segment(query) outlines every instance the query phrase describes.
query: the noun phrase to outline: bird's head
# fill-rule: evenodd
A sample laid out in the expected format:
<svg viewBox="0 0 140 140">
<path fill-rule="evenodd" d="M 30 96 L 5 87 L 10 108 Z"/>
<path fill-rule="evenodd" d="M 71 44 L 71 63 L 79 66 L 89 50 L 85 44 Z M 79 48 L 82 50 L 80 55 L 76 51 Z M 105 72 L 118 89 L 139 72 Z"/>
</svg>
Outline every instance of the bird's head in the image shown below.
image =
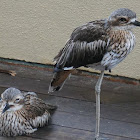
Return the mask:
<svg viewBox="0 0 140 140">
<path fill-rule="evenodd" d="M 20 109 L 24 106 L 24 97 L 20 90 L 19 90 L 15 88 L 10 88 L 6 89 L 1 95 L 0 104 L 0 109 L 2 113 L 7 112 L 5 111 L 9 111 L 13 112 L 11 111 L 16 111 Z"/>
<path fill-rule="evenodd" d="M 107 22 L 112 28 L 122 30 L 122 29 L 127 30 L 129 30 L 137 26 L 140 26 L 140 22 L 136 20 L 136 13 L 126 8 L 123 8 L 119 9 L 115 11 L 112 13 L 111 14 L 108 19 Z"/>
</svg>

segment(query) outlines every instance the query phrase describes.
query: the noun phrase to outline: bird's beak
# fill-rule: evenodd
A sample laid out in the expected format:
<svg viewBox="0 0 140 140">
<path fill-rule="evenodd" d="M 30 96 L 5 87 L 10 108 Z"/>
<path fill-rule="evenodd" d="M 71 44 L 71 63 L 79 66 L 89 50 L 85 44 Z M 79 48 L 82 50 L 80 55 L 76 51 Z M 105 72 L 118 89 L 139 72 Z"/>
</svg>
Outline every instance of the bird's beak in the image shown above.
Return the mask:
<svg viewBox="0 0 140 140">
<path fill-rule="evenodd" d="M 140 22 L 136 20 L 133 22 L 131 23 L 136 26 L 140 26 Z"/>
<path fill-rule="evenodd" d="M 3 113 L 7 111 L 10 107 L 10 106 L 7 102 L 2 112 Z"/>
</svg>

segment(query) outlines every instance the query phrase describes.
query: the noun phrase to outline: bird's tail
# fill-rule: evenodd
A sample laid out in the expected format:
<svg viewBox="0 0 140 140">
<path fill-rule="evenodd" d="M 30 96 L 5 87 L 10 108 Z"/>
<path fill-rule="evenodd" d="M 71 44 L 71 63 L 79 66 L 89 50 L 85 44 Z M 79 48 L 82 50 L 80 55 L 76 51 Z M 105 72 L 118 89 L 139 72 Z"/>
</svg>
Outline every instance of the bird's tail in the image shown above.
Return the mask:
<svg viewBox="0 0 140 140">
<path fill-rule="evenodd" d="M 65 70 L 63 71 L 55 72 L 53 76 L 53 78 L 50 84 L 48 93 L 61 90 L 65 82 L 68 77 L 72 72 L 74 70 Z"/>
</svg>

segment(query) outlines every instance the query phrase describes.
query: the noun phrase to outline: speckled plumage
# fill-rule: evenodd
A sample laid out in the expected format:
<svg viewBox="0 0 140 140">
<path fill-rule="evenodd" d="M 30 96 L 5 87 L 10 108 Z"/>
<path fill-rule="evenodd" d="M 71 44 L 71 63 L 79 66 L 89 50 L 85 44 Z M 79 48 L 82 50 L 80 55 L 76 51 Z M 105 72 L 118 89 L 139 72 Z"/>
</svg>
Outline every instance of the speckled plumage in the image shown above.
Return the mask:
<svg viewBox="0 0 140 140">
<path fill-rule="evenodd" d="M 99 137 L 100 119 L 100 99 L 101 87 L 105 69 L 106 70 L 112 71 L 110 70 L 114 67 L 123 60 L 124 60 L 129 53 L 133 50 L 135 43 L 135 37 L 131 30 L 136 26 L 140 26 L 140 22 L 136 20 L 136 13 L 126 8 L 121 8 L 111 13 L 111 14 L 108 19 L 103 20 L 93 21 L 86 24 L 75 29 L 71 35 L 70 39 L 68 41 L 65 46 L 58 54 L 55 58 L 56 63 L 54 71 L 54 75 L 49 87 L 49 92 L 52 92 L 61 90 L 69 74 L 75 69 L 82 66 L 88 66 L 90 67 L 101 71 L 101 73 L 95 87 L 96 103 L 96 123 L 95 136 L 95 140 L 99 140 L 103 139 Z"/>
<path fill-rule="evenodd" d="M 0 135 L 5 136 L 14 136 L 28 134 L 32 133 L 36 131 L 38 127 L 41 127 L 47 124 L 50 118 L 50 113 L 48 112 L 52 109 L 55 109 L 55 106 L 52 106 L 45 103 L 44 101 L 37 97 L 36 93 L 32 92 L 21 92 L 20 90 L 13 88 L 8 88 L 3 94 L 2 92 L 0 103 Z M 8 110 L 7 107 L 5 111 L 5 107 L 8 102 L 9 108 Z"/>
<path fill-rule="evenodd" d="M 67 73 L 67 77 L 65 73 L 65 79 L 62 72 L 62 71 L 73 70 L 79 67 L 84 66 L 93 68 L 102 71 L 107 70 L 111 71 L 111 69 L 117 65 L 119 63 L 133 50 L 135 43 L 135 37 L 131 30 L 135 26 L 140 26 L 137 24 L 139 24 L 136 20 L 136 14 L 130 10 L 125 8 L 121 8 L 113 12 L 107 19 L 103 20 L 99 20 L 90 22 L 86 24 L 76 28 L 72 33 L 69 40 L 68 41 L 65 46 L 58 54 L 55 58 L 56 63 L 54 71 L 55 71 L 54 76 L 49 88 L 49 92 L 60 90 L 62 86 L 70 73 L 71 72 L 64 72 Z"/>
</svg>

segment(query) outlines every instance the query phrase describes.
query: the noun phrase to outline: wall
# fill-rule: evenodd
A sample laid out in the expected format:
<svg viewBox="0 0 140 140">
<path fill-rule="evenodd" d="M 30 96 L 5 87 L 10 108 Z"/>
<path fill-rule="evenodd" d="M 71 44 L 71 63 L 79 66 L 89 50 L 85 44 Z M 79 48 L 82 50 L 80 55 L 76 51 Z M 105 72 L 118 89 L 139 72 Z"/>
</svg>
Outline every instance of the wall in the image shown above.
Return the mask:
<svg viewBox="0 0 140 140">
<path fill-rule="evenodd" d="M 18 0 L 1 0 L 0 3 L 0 57 L 9 58 L 41 63 L 52 63 L 53 58 L 58 52 L 65 44 L 74 28 L 83 24 L 89 21 L 99 19 L 103 19 L 109 16 L 111 12 L 119 8 L 129 8 L 137 13 L 137 16 L 140 21 L 140 0 L 78 0 Z M 140 28 L 134 30 L 137 39 L 137 43 L 135 48 L 133 52 L 120 64 L 114 69 L 113 68 L 112 74 L 115 74 L 133 78 L 140 79 Z"/>
</svg>

